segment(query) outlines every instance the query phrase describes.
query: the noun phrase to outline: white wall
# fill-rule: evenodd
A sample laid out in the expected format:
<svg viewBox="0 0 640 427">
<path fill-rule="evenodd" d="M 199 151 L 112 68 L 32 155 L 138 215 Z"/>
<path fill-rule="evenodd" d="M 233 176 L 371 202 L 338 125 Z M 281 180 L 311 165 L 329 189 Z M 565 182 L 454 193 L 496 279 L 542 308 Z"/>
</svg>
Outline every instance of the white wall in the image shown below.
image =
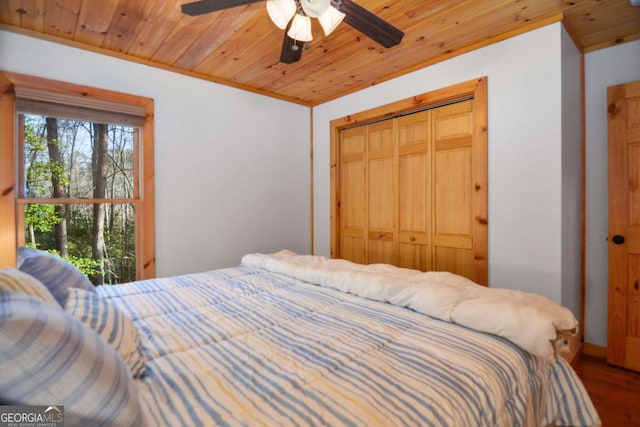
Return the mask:
<svg viewBox="0 0 640 427">
<path fill-rule="evenodd" d="M 562 288 L 561 303 L 579 315 L 580 311 L 581 281 L 581 273 L 580 268 L 573 268 L 581 265 L 582 235 L 582 99 L 581 76 L 581 54 L 566 31 L 563 26 L 561 39 L 562 55 L 562 68 L 561 72 L 562 82 L 562 192 L 561 200 L 562 208 L 562 274 L 561 278 Z"/>
<path fill-rule="evenodd" d="M 608 244 L 606 239 L 608 234 L 607 146 L 607 87 L 633 81 L 640 80 L 640 40 L 585 54 L 586 142 L 586 248 L 586 310 L 585 341 L 605 347 L 607 338 L 608 268 Z"/>
<path fill-rule="evenodd" d="M 319 106 L 314 108 L 314 135 L 315 253 L 328 255 L 330 251 L 330 170 L 329 165 L 330 153 L 329 132 L 330 120 L 483 76 L 488 76 L 489 164 L 489 279 L 491 286 L 515 288 L 539 293 L 559 302 L 562 298 L 562 275 L 565 268 L 573 271 L 564 274 L 578 275 L 579 264 L 562 266 L 562 157 L 561 140 L 563 136 L 562 83 L 562 26 L 558 23 L 480 49 Z M 571 69 L 572 59 L 568 59 L 567 70 Z"/>
<path fill-rule="evenodd" d="M 0 30 L 0 69 L 150 97 L 155 99 L 155 154 L 157 274 L 161 276 L 191 272 L 238 264 L 243 254 L 256 251 L 272 251 L 284 248 L 306 253 L 310 251 L 309 152 L 309 108 L 138 64 Z"/>
</svg>

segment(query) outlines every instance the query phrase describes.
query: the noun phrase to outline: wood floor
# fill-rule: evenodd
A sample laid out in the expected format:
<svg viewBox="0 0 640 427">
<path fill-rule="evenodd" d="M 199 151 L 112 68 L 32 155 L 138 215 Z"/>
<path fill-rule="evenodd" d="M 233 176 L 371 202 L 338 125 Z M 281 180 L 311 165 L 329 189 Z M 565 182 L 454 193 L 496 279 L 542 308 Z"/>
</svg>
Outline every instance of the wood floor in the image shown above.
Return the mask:
<svg viewBox="0 0 640 427">
<path fill-rule="evenodd" d="M 640 374 L 608 365 L 603 359 L 582 354 L 574 367 L 584 384 L 601 418 L 603 427 L 640 426 Z"/>
</svg>

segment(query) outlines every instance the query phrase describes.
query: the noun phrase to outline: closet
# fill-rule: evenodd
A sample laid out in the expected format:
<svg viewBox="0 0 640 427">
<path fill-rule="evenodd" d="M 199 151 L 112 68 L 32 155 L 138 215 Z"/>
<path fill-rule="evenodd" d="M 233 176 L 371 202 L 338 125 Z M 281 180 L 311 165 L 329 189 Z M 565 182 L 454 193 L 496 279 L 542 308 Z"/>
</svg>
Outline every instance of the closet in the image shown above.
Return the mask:
<svg viewBox="0 0 640 427">
<path fill-rule="evenodd" d="M 486 126 L 477 127 L 478 99 L 451 100 L 444 105 L 430 107 L 336 129 L 336 142 L 333 146 L 335 198 L 333 256 L 364 264 L 384 263 L 426 271 L 450 271 L 486 285 L 486 227 Z"/>
</svg>

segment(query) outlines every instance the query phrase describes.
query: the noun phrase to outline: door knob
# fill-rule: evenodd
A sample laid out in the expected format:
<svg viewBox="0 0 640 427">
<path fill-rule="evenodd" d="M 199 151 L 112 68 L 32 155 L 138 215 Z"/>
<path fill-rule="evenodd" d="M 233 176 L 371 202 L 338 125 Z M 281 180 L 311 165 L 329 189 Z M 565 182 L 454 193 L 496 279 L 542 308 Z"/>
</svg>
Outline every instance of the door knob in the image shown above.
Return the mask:
<svg viewBox="0 0 640 427">
<path fill-rule="evenodd" d="M 625 241 L 625 237 L 621 235 L 614 235 L 612 239 L 613 243 L 619 245 L 623 244 Z"/>
</svg>

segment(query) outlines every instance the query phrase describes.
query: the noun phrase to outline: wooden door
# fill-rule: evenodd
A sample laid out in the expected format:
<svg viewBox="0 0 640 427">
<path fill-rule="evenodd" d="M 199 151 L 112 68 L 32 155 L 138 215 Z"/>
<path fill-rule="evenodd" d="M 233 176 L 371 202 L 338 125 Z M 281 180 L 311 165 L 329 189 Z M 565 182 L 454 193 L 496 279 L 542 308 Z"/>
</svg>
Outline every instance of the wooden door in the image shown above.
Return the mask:
<svg viewBox="0 0 640 427">
<path fill-rule="evenodd" d="M 612 364 L 635 370 L 640 371 L 640 81 L 608 88 L 608 130 L 609 218 L 609 284 L 607 361 Z"/>
<path fill-rule="evenodd" d="M 433 248 L 433 270 L 448 271 L 474 279 L 473 226 L 473 123 L 472 117 L 473 99 L 432 110 L 434 155 L 432 160 L 433 176 L 432 190 L 433 216 L 432 224 Z"/>
<path fill-rule="evenodd" d="M 398 240 L 398 266 L 402 267 L 428 271 L 432 269 L 430 244 L 431 216 L 431 153 L 430 142 L 431 126 L 431 111 L 423 111 L 398 118 Z"/>
<path fill-rule="evenodd" d="M 367 126 L 367 151 L 366 155 L 367 169 L 366 173 L 367 179 L 367 224 L 368 232 L 367 263 L 380 263 L 395 264 L 396 260 L 394 232 L 395 195 L 396 191 L 394 157 L 395 140 L 394 135 L 394 120 L 386 120 Z"/>
<path fill-rule="evenodd" d="M 365 196 L 366 192 L 365 181 L 365 126 L 342 130 L 341 134 L 340 155 L 340 191 L 342 199 L 340 217 L 340 252 L 343 258 L 351 260 L 357 263 L 366 263 L 365 248 L 367 241 L 365 217 Z"/>
</svg>

